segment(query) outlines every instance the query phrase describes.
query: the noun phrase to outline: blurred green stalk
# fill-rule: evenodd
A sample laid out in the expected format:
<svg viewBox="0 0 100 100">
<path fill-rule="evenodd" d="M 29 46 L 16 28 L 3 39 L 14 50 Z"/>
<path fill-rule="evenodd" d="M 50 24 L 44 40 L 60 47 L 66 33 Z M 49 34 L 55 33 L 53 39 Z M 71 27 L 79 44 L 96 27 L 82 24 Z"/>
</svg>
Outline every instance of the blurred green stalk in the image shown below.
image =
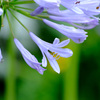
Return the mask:
<svg viewBox="0 0 100 100">
<path fill-rule="evenodd" d="M 8 43 L 8 61 L 7 70 L 6 83 L 6 87 L 5 100 L 16 100 L 15 97 L 16 99 L 15 92 L 15 84 L 16 86 L 15 81 L 15 54 L 14 50 L 15 52 L 14 47 L 14 42 L 12 37 L 10 37 Z"/>
<path fill-rule="evenodd" d="M 79 74 L 78 76 L 79 72 L 79 68 L 80 56 L 80 44 L 77 44 L 72 41 L 71 42 L 69 46 L 71 46 L 69 48 L 73 51 L 73 55 L 74 56 L 70 57 L 70 61 L 67 69 L 65 73 L 64 74 L 64 99 L 62 100 L 78 100 L 78 80 Z"/>
</svg>

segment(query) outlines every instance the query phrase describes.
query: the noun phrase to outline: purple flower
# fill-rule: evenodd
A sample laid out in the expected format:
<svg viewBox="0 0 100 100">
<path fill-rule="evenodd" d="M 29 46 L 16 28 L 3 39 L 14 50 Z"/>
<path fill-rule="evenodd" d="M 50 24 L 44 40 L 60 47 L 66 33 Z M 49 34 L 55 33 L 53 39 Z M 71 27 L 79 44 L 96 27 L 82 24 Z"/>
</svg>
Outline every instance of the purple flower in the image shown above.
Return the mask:
<svg viewBox="0 0 100 100">
<path fill-rule="evenodd" d="M 56 8 L 57 6 L 58 8 L 61 2 L 60 0 L 34 0 L 36 3 L 42 7 L 46 8 L 47 9 L 51 8 L 52 9 Z"/>
<path fill-rule="evenodd" d="M 17 47 L 21 53 L 25 61 L 31 68 L 36 69 L 40 74 L 44 74 L 42 73 L 47 69 L 45 69 L 40 66 L 42 64 L 38 62 L 34 55 L 32 55 L 29 51 L 25 49 L 21 43 L 15 38 L 14 37 L 14 41 Z"/>
<path fill-rule="evenodd" d="M 61 0 L 33 0 L 40 6 L 34 10 L 30 15 L 33 16 L 35 16 L 42 13 L 45 7 L 48 11 L 50 9 L 54 9 L 59 7 L 61 2 L 59 1 Z"/>
<path fill-rule="evenodd" d="M 47 60 L 48 58 L 48 62 L 49 61 L 51 65 L 55 72 L 56 71 L 58 73 L 60 73 L 60 69 L 58 64 L 56 60 L 59 59 L 60 56 L 63 57 L 67 58 L 68 57 L 72 56 L 73 52 L 71 50 L 66 48 L 61 48 L 67 45 L 70 41 L 69 39 L 61 42 L 62 43 L 59 43 L 59 39 L 57 37 L 54 41 L 53 44 L 46 42 L 37 37 L 36 35 L 31 32 L 29 34 L 33 41 L 37 44 L 41 51 L 43 56 L 42 63 L 42 64 L 45 68 L 47 65 Z M 47 59 L 46 58 L 47 56 Z"/>
<path fill-rule="evenodd" d="M 32 13 L 30 13 L 31 16 L 35 16 L 41 14 L 43 12 L 44 8 L 39 6 L 39 7 L 35 9 Z"/>
<path fill-rule="evenodd" d="M 97 25 L 99 25 L 99 20 L 96 18 L 92 19 L 94 18 L 91 18 L 88 16 L 84 14 L 77 14 L 71 11 L 67 10 L 60 11 L 59 9 L 56 9 L 48 12 L 51 14 L 52 14 L 54 15 L 50 15 L 49 18 L 57 21 L 61 21 L 66 22 L 76 27 L 83 29 L 89 29 L 93 28 Z"/>
<path fill-rule="evenodd" d="M 79 2 L 76 0 L 61 0 L 61 4 L 70 10 L 74 12 L 79 14 L 83 14 L 84 13 L 81 9 L 76 6 L 76 2 Z M 79 1 L 80 1 L 81 0 L 79 0 Z"/>
<path fill-rule="evenodd" d="M 0 62 L 2 62 L 3 57 L 1 52 L 1 48 L 0 50 Z"/>
<path fill-rule="evenodd" d="M 100 0 L 61 0 L 61 4 L 70 10 L 71 10 L 79 14 L 83 14 L 84 13 L 90 16 L 96 15 L 100 14 Z"/>
<path fill-rule="evenodd" d="M 61 24 L 57 24 L 48 20 L 44 19 L 43 18 L 43 22 L 50 26 L 51 27 L 62 33 L 63 35 L 67 36 L 67 37 L 72 39 L 73 41 L 77 43 L 81 43 L 85 40 L 86 40 L 87 35 L 85 34 L 88 33 L 81 29 L 75 29 L 74 27 L 66 26 Z"/>
<path fill-rule="evenodd" d="M 3 11 L 1 7 L 0 10 L 0 17 L 3 13 Z"/>
</svg>

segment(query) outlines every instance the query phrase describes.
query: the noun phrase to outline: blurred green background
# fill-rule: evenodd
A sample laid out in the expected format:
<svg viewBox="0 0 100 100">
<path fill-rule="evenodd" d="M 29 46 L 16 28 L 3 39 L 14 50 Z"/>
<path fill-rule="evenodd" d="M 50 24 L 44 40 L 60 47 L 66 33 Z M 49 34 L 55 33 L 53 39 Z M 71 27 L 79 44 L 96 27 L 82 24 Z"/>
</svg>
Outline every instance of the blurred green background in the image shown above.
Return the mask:
<svg viewBox="0 0 100 100">
<path fill-rule="evenodd" d="M 4 27 L 2 27 L 0 34 L 0 47 L 3 53 L 3 60 L 4 60 L 0 65 L 0 100 L 100 100 L 100 25 L 95 28 L 87 31 L 88 33 L 88 39 L 81 44 L 77 44 L 72 41 L 66 47 L 71 49 L 74 53 L 72 57 L 68 58 L 60 58 L 58 61 L 61 71 L 60 75 L 53 71 L 52 67 L 51 67 L 48 62 L 47 70 L 43 73 L 45 74 L 41 75 L 35 70 L 31 68 L 26 64 L 21 55 L 21 54 L 16 47 L 13 41 L 12 36 L 9 29 L 7 21 L 5 16 L 4 21 Z M 17 13 L 14 14 L 20 19 L 21 23 L 22 22 L 27 26 L 29 30 L 33 32 L 42 39 L 44 40 L 52 43 L 52 42 L 56 36 L 62 40 L 67 39 L 65 36 L 48 26 L 47 26 L 42 22 L 31 19 Z M 19 39 L 26 49 L 27 49 L 33 54 L 41 61 L 42 57 L 42 55 L 39 49 L 33 41 L 32 41 L 27 33 L 23 27 L 10 15 L 9 15 L 14 33 L 17 39 Z M 26 5 L 29 6 L 31 5 Z"/>
</svg>

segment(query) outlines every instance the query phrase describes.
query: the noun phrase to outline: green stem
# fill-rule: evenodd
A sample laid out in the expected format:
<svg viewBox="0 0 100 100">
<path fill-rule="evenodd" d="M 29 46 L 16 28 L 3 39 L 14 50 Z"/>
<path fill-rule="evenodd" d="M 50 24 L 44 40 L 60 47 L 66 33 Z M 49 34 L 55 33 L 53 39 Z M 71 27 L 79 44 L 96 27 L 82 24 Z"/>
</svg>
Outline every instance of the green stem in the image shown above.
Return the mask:
<svg viewBox="0 0 100 100">
<path fill-rule="evenodd" d="M 41 15 L 37 15 L 38 17 L 45 18 L 49 18 L 49 16 Z"/>
<path fill-rule="evenodd" d="M 16 8 L 27 10 L 34 11 L 34 9 L 22 7 L 18 6 L 13 6 Z"/>
<path fill-rule="evenodd" d="M 29 15 L 31 14 L 27 12 L 22 10 L 17 9 L 11 6 L 9 7 L 15 11 L 19 12 L 21 14 L 25 15 L 25 16 L 33 19 L 42 20 L 41 18 L 36 17 Z"/>
<path fill-rule="evenodd" d="M 9 4 L 16 5 L 24 4 L 35 3 L 33 0 L 31 1 L 15 1 L 9 2 Z"/>
<path fill-rule="evenodd" d="M 10 30 L 14 38 L 14 35 L 11 25 L 8 15 L 7 10 L 5 11 L 6 13 L 6 15 L 8 22 Z"/>
<path fill-rule="evenodd" d="M 22 22 L 12 13 L 10 9 L 8 9 L 15 19 L 25 28 L 28 33 L 30 32 Z"/>
<path fill-rule="evenodd" d="M 16 100 L 16 95 L 15 90 L 16 92 L 15 87 L 16 87 L 15 84 L 16 86 L 15 73 L 15 54 L 14 50 L 15 52 L 13 39 L 11 36 L 8 42 L 8 54 L 7 52 L 8 56 L 8 61 L 7 70 L 6 83 L 6 88 L 5 92 L 6 90 L 5 96 L 5 100 Z"/>
<path fill-rule="evenodd" d="M 71 50 L 73 51 L 73 55 L 70 59 L 70 62 L 67 70 L 64 75 L 64 85 L 65 83 L 64 90 L 64 99 L 62 100 L 78 100 L 78 78 L 79 68 L 80 50 L 79 44 L 74 44 L 76 43 L 71 42 L 70 47 L 71 45 Z"/>
</svg>

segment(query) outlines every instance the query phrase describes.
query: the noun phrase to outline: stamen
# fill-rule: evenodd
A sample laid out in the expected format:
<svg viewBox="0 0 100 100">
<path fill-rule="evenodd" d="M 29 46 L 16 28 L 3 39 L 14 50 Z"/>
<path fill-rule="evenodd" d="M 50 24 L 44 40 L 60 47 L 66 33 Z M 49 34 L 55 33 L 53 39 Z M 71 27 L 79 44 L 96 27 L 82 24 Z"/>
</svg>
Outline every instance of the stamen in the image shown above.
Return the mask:
<svg viewBox="0 0 100 100">
<path fill-rule="evenodd" d="M 57 61 L 60 57 L 60 56 L 59 54 L 56 58 Z"/>
<path fill-rule="evenodd" d="M 59 53 L 51 52 L 49 51 L 52 56 L 53 54 L 53 56 L 57 61 L 60 57 L 61 56 L 57 54 Z"/>
<path fill-rule="evenodd" d="M 79 2 L 81 1 L 77 1 L 77 2 L 74 3 L 76 4 L 81 3 Z"/>
<path fill-rule="evenodd" d="M 96 7 L 96 9 L 99 9 L 100 7 L 98 7 L 100 6 Z"/>
<path fill-rule="evenodd" d="M 59 53 L 53 53 L 53 57 L 56 58 L 58 54 Z"/>
</svg>

